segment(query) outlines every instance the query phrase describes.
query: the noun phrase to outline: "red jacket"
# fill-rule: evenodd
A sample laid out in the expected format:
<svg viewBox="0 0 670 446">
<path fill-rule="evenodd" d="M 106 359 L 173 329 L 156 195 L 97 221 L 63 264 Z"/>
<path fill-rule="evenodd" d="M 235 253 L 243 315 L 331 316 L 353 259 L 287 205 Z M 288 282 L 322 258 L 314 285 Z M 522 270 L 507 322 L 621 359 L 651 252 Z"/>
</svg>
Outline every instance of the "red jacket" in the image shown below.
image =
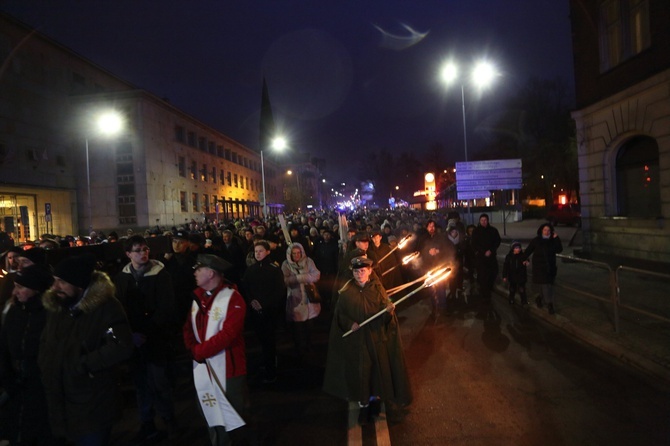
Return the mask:
<svg viewBox="0 0 670 446">
<path fill-rule="evenodd" d="M 202 343 L 198 343 L 193 330 L 192 321 L 190 315 L 184 326 L 183 331 L 185 345 L 190 350 L 194 360 L 200 363 L 226 349 L 226 378 L 246 375 L 246 366 L 245 345 L 243 333 L 246 309 L 246 305 L 241 295 L 235 290 L 232 295 L 229 303 L 226 317 L 221 331 Z M 215 297 L 224 287 L 224 283 L 209 295 L 201 288 L 197 288 L 194 293 L 199 302 L 199 309 L 195 319 L 200 339 L 204 339 L 209 315 L 209 311 Z"/>
</svg>

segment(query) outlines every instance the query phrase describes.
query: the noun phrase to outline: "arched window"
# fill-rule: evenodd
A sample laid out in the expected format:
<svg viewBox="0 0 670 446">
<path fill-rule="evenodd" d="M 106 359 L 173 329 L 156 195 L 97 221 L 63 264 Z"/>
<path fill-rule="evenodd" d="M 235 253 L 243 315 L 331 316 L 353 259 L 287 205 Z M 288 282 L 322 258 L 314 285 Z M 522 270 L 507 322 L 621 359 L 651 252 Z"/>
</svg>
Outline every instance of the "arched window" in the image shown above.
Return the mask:
<svg viewBox="0 0 670 446">
<path fill-rule="evenodd" d="M 616 160 L 616 175 L 618 215 L 636 218 L 655 218 L 661 215 L 659 169 L 659 151 L 657 142 L 653 139 L 648 137 L 635 137 L 626 143 L 619 149 Z"/>
</svg>

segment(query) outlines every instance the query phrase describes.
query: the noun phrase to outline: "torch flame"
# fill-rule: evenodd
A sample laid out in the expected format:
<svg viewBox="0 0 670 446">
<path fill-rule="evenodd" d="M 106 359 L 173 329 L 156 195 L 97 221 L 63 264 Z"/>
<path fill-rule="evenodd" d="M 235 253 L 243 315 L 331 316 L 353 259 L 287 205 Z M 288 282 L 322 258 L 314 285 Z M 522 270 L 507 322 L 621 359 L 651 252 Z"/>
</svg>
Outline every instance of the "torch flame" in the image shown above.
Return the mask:
<svg viewBox="0 0 670 446">
<path fill-rule="evenodd" d="M 402 260 L 402 264 L 405 265 L 407 264 L 416 258 L 421 254 L 417 251 L 404 257 Z"/>
<path fill-rule="evenodd" d="M 410 234 L 408 234 L 399 241 L 398 246 L 397 244 L 398 249 L 403 249 L 404 247 L 410 239 L 412 235 Z"/>
<path fill-rule="evenodd" d="M 436 271 L 432 271 L 428 273 L 425 283 L 424 282 L 425 287 L 430 287 L 445 279 L 449 276 L 451 272 L 451 268 L 445 267 Z"/>
</svg>

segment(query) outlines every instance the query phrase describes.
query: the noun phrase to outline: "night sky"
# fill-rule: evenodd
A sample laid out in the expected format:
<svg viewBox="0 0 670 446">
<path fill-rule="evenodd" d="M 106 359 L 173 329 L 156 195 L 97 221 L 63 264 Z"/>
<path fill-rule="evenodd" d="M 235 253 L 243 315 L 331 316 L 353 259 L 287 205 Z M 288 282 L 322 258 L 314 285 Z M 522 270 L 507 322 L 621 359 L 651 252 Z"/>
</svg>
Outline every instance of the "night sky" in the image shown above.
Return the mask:
<svg viewBox="0 0 670 446">
<path fill-rule="evenodd" d="M 439 68 L 449 56 L 470 65 L 480 56 L 496 63 L 500 75 L 492 88 L 478 97 L 465 83 L 469 152 L 477 152 L 477 123 L 501 107 L 504 100 L 532 77 L 564 80 L 572 91 L 573 80 L 568 0 L 360 0 L 246 1 L 97 0 L 0 0 L 0 8 L 138 87 L 165 98 L 198 119 L 251 148 L 257 149 L 262 80 L 267 79 L 275 119 L 290 141 L 291 147 L 327 159 L 326 175 L 337 181 L 348 179 L 344 171 L 354 158 L 364 161 L 366 154 L 384 148 L 392 152 L 410 151 L 420 154 L 437 142 L 445 145 L 450 163 L 463 160 L 463 147 L 460 88 L 447 89 L 438 78 Z"/>
</svg>

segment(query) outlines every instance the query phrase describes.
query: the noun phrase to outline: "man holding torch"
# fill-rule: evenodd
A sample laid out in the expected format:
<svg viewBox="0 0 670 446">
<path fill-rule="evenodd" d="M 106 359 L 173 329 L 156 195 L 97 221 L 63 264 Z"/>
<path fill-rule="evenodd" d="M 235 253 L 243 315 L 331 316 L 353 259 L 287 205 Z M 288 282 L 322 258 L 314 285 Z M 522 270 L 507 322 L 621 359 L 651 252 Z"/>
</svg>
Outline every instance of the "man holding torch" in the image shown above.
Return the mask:
<svg viewBox="0 0 670 446">
<path fill-rule="evenodd" d="M 354 276 L 340 290 L 332 321 L 324 382 L 324 390 L 328 393 L 352 402 L 357 402 L 360 408 L 358 420 L 359 424 L 367 424 L 371 417 L 379 416 L 382 400 L 386 406 L 389 422 L 401 422 L 403 417 L 402 407 L 409 404 L 412 399 L 410 387 L 394 304 L 390 301 L 382 285 L 372 273 L 373 261 L 363 256 L 352 258 L 350 265 Z M 385 313 L 366 324 L 360 323 L 381 311 Z M 353 331 L 351 336 L 342 337 L 349 330 Z"/>
</svg>

